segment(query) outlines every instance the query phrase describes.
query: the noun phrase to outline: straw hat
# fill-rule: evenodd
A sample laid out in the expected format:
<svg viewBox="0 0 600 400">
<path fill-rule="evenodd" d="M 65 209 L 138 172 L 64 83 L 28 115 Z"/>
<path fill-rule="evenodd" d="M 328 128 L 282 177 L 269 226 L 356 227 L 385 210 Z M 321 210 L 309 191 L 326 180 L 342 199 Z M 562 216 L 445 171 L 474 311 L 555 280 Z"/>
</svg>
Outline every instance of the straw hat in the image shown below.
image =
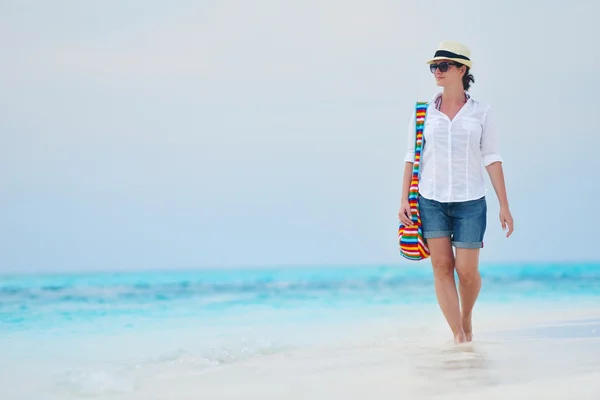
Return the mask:
<svg viewBox="0 0 600 400">
<path fill-rule="evenodd" d="M 435 53 L 433 58 L 428 61 L 427 60 L 427 64 L 431 64 L 438 60 L 445 59 L 449 59 L 456 62 L 463 64 L 471 68 L 472 66 L 472 62 L 470 59 L 470 50 L 465 46 L 460 43 L 452 41 L 444 41 L 439 44 L 438 48 Z"/>
</svg>

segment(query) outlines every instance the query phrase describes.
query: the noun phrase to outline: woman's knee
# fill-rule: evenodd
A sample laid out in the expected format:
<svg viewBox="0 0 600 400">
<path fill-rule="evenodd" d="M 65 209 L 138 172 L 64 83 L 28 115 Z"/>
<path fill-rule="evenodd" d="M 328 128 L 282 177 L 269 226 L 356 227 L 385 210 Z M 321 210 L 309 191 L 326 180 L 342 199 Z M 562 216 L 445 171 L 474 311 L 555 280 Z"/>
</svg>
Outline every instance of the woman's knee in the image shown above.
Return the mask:
<svg viewBox="0 0 600 400">
<path fill-rule="evenodd" d="M 456 259 L 456 269 L 459 279 L 463 282 L 467 283 L 478 280 L 480 275 L 478 268 L 479 253 L 479 249 L 458 249 Z"/>
<path fill-rule="evenodd" d="M 432 264 L 433 268 L 434 276 L 440 278 L 449 277 L 453 277 L 454 271 L 454 260 L 451 258 L 444 257 L 442 258 L 432 259 Z"/>
<path fill-rule="evenodd" d="M 446 277 L 451 276 L 453 279 L 455 259 L 450 239 L 449 237 L 445 237 L 441 238 L 429 239 L 428 243 L 431 254 L 431 260 L 435 277 Z"/>
<path fill-rule="evenodd" d="M 472 266 L 474 267 L 466 268 L 458 268 L 456 269 L 458 277 L 459 277 L 460 281 L 467 283 L 469 283 L 475 281 L 480 278 L 479 277 L 480 275 L 477 266 Z"/>
</svg>

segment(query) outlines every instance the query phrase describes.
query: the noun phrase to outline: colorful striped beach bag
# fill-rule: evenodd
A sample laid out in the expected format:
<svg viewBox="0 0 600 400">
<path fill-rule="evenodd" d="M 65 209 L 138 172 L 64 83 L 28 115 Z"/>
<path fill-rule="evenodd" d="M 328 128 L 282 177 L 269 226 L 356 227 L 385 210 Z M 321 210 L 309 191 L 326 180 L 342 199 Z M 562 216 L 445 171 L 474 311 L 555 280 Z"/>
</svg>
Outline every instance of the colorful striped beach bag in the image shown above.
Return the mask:
<svg viewBox="0 0 600 400">
<path fill-rule="evenodd" d="M 415 152 L 412 176 L 409 192 L 409 203 L 414 224 L 411 226 L 404 226 L 401 222 L 398 229 L 398 236 L 400 252 L 403 257 L 412 260 L 418 261 L 428 258 L 430 254 L 422 230 L 422 222 L 420 216 L 418 204 L 419 188 L 419 172 L 423 142 L 423 132 L 428 103 L 424 102 L 417 102 L 415 119 L 416 125 L 416 135 Z"/>
</svg>

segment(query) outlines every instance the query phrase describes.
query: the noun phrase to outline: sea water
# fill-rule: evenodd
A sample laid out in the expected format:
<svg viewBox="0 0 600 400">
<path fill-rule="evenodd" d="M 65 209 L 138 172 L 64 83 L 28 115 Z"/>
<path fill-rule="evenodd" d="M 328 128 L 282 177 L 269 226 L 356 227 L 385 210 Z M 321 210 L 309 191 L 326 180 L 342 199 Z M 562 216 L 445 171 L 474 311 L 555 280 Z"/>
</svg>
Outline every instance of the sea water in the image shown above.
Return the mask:
<svg viewBox="0 0 600 400">
<path fill-rule="evenodd" d="M 515 265 L 481 266 L 483 287 L 473 315 L 474 342 L 457 347 L 437 305 L 430 265 L 424 262 L 409 266 L 320 267 L 302 268 L 92 273 L 0 276 L 0 396 L 1 400 L 26 399 L 326 399 L 515 398 L 600 399 L 600 264 Z"/>
</svg>

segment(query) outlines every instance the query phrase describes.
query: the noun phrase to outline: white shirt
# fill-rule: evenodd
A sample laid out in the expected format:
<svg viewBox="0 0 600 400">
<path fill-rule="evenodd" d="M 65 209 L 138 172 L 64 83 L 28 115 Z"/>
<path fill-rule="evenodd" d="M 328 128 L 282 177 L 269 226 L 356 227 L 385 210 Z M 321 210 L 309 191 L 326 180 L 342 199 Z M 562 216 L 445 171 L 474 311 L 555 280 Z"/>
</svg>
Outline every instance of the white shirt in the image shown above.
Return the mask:
<svg viewBox="0 0 600 400">
<path fill-rule="evenodd" d="M 496 162 L 502 162 L 499 152 L 499 139 L 489 107 L 470 97 L 452 121 L 434 106 L 440 92 L 429 102 L 424 127 L 424 143 L 421 157 L 419 191 L 423 197 L 441 202 L 460 202 L 482 198 L 487 192 L 484 179 L 485 171 L 484 167 Z M 407 153 L 404 162 L 414 162 L 415 132 L 415 119 L 414 111 L 409 128 Z"/>
</svg>

